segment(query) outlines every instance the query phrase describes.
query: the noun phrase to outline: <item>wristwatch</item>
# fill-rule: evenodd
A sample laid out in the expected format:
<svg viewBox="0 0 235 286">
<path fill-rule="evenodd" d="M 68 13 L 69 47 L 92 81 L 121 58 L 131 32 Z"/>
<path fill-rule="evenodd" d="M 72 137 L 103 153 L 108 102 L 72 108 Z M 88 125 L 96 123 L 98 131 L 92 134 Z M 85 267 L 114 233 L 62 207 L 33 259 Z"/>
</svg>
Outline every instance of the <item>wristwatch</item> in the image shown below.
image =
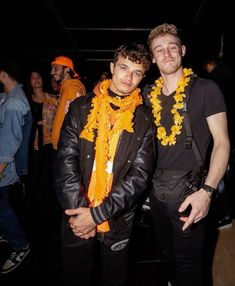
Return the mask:
<svg viewBox="0 0 235 286">
<path fill-rule="evenodd" d="M 216 196 L 217 192 L 218 191 L 214 188 L 206 184 L 204 184 L 200 187 L 207 192 L 210 198 L 214 198 Z"/>
</svg>

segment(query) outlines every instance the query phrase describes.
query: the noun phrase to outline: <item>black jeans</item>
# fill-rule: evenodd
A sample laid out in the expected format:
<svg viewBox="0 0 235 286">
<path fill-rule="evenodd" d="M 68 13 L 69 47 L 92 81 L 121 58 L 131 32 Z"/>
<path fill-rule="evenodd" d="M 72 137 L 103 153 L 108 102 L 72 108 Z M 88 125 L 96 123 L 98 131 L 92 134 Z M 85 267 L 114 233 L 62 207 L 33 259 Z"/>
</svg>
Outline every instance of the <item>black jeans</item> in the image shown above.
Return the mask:
<svg viewBox="0 0 235 286">
<path fill-rule="evenodd" d="M 111 286 L 121 286 L 125 285 L 127 274 L 127 260 L 129 241 L 132 229 L 131 225 L 114 235 L 111 231 L 106 233 L 98 233 L 95 238 L 86 239 L 82 239 L 74 235 L 67 223 L 65 218 L 62 225 L 62 255 L 64 278 L 65 286 L 91 286 L 94 281 L 94 285 Z"/>
<path fill-rule="evenodd" d="M 169 279 L 174 286 L 203 286 L 202 268 L 203 246 L 205 235 L 205 220 L 204 220 L 192 225 L 184 231 L 182 231 L 183 222 L 181 222 L 179 218 L 182 214 L 178 212 L 179 207 L 184 197 L 185 190 L 179 177 L 166 171 L 158 171 L 154 175 L 152 191 L 150 195 L 150 205 L 153 217 L 154 224 L 159 245 L 166 257 L 168 263 L 170 276 Z"/>
</svg>

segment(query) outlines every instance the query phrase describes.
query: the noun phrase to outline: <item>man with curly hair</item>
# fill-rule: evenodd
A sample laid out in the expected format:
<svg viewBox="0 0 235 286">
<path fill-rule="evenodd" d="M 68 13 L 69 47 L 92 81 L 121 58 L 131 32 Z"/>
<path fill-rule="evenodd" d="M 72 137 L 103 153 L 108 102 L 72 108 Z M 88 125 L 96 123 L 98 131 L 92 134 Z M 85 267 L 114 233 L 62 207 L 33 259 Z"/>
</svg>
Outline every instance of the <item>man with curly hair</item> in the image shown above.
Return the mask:
<svg viewBox="0 0 235 286">
<path fill-rule="evenodd" d="M 154 168 L 154 134 L 151 123 L 151 110 L 143 104 L 138 86 L 150 66 L 149 54 L 142 44 L 130 43 L 118 48 L 115 53 L 114 60 L 110 65 L 112 79 L 102 81 L 95 87 L 93 92 L 72 102 L 62 127 L 55 164 L 55 184 L 60 202 L 64 211 L 62 227 L 62 248 L 65 285 L 72 286 L 88 286 L 93 278 L 92 274 L 93 262 L 96 248 L 98 250 L 101 261 L 94 265 L 96 273 L 100 271 L 103 286 L 123 286 L 127 276 L 127 263 L 128 247 L 132 229 L 135 210 L 140 199 L 145 193 Z"/>
</svg>

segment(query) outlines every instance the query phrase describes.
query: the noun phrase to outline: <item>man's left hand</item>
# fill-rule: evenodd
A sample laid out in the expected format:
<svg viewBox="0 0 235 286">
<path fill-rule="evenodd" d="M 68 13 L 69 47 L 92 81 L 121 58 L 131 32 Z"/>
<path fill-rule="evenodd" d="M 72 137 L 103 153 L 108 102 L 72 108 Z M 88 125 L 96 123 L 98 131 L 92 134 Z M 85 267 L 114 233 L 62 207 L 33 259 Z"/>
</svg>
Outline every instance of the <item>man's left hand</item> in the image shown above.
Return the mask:
<svg viewBox="0 0 235 286">
<path fill-rule="evenodd" d="M 200 189 L 200 190 L 188 196 L 180 206 L 179 211 L 179 212 L 183 212 L 184 211 L 191 205 L 191 211 L 188 217 L 182 216 L 180 218 L 181 221 L 185 222 L 182 228 L 182 230 L 186 230 L 191 224 L 196 223 L 198 222 L 208 214 L 210 204 L 211 200 L 206 192 L 202 189 Z"/>
<path fill-rule="evenodd" d="M 88 233 L 96 227 L 96 226 L 95 222 L 94 222 L 90 212 L 90 209 L 88 208 L 80 207 L 82 208 L 72 209 L 68 209 L 65 211 L 66 215 L 71 216 L 69 220 L 70 227 L 74 230 L 73 231 L 81 234 L 84 235 Z"/>
</svg>

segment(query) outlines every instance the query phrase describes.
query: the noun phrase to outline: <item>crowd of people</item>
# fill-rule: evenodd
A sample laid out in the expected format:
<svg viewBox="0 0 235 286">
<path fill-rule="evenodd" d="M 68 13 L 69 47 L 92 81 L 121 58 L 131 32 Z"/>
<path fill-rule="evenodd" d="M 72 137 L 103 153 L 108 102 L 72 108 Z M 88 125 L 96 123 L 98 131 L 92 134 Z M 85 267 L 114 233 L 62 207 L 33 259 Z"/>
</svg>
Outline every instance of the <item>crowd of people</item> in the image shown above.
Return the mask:
<svg viewBox="0 0 235 286">
<path fill-rule="evenodd" d="M 1 269 L 2 274 L 8 273 L 12 271 L 20 265 L 30 251 L 30 245 L 27 233 L 24 229 L 24 224 L 17 214 L 17 201 L 15 209 L 15 200 L 12 192 L 19 193 L 23 187 L 24 205 L 28 212 L 33 211 L 37 208 L 46 212 L 52 209 L 58 208 L 58 206 L 53 184 L 53 175 L 52 168 L 61 126 L 66 112 L 66 103 L 71 100 L 85 94 L 85 88 L 74 69 L 73 61 L 69 57 L 61 56 L 51 62 L 51 70 L 52 82 L 57 84 L 52 86 L 52 92 L 48 91 L 44 84 L 45 82 L 43 72 L 38 68 L 33 68 L 30 70 L 24 87 L 20 83 L 19 68 L 14 61 L 8 59 L 1 62 L 0 69 L 0 81 L 3 86 L 0 102 L 1 123 L 0 126 L 0 139 L 1 143 L 0 152 L 0 229 L 0 241 L 9 243 L 11 247 L 11 251 L 8 258 Z"/>
<path fill-rule="evenodd" d="M 9 199 L 12 187 L 27 178 L 27 187 L 28 205 L 42 201 L 42 207 L 47 204 L 58 210 L 61 223 L 61 246 L 63 277 L 63 285 L 78 286 L 89 286 L 98 279 L 102 286 L 125 286 L 128 275 L 128 256 L 136 213 L 140 204 L 148 200 L 153 220 L 153 227 L 156 232 L 156 240 L 166 260 L 168 280 L 171 286 L 205 286 L 203 251 L 208 220 L 208 213 L 217 197 L 218 189 L 228 169 L 232 134 L 230 114 L 222 87 L 215 80 L 201 78 L 190 68 L 184 67 L 183 58 L 186 53 L 186 48 L 179 35 L 177 27 L 172 24 L 165 23 L 156 27 L 149 33 L 147 46 L 132 42 L 123 44 L 116 49 L 113 60 L 110 64 L 110 75 L 105 71 L 105 77 L 96 82 L 92 91 L 88 92 L 74 67 L 73 61 L 67 56 L 56 57 L 51 63 L 52 91 L 46 90 L 42 73 L 36 69 L 31 70 L 28 77 L 28 88 L 24 90 L 20 84 L 10 62 L 0 63 L 0 83 L 4 86 L 0 98 L 0 242 L 9 242 L 11 250 L 8 258 L 2 267 L 1 273 L 6 274 L 17 268 L 30 252 L 30 240 Z M 142 91 L 139 86 L 151 67 L 151 60 L 160 76 Z"/>
</svg>

